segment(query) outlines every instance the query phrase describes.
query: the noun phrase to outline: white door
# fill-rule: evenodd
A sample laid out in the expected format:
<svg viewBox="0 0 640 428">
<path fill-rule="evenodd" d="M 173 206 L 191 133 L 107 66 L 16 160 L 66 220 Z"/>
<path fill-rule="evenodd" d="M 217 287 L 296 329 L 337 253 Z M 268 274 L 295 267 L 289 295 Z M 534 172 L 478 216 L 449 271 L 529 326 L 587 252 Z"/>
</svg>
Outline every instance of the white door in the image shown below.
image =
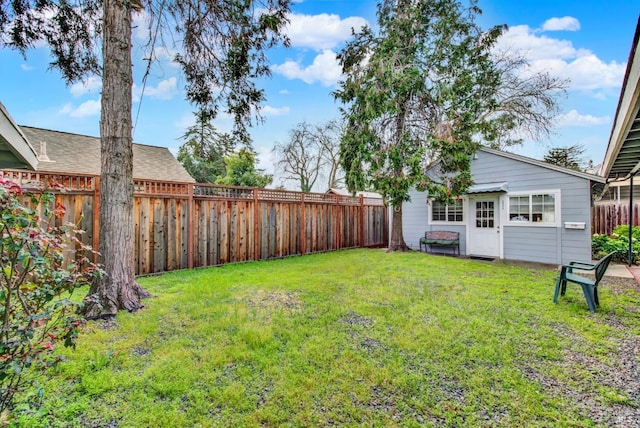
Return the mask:
<svg viewBox="0 0 640 428">
<path fill-rule="evenodd" d="M 499 197 L 484 196 L 486 197 L 471 197 L 469 201 L 470 207 L 470 224 L 468 229 L 467 242 L 467 254 L 471 255 L 493 257 L 500 257 L 500 238 Z"/>
</svg>

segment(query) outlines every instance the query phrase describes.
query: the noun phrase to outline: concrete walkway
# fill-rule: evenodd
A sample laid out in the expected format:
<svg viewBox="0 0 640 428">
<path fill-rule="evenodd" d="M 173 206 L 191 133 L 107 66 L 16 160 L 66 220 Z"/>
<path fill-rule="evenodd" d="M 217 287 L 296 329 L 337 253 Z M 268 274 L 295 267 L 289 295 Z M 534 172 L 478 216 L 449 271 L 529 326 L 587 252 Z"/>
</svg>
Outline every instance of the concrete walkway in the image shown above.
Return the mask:
<svg viewBox="0 0 640 428">
<path fill-rule="evenodd" d="M 640 266 L 635 265 L 629 266 L 625 264 L 619 263 L 614 263 L 610 265 L 604 275 L 607 276 L 635 279 L 640 286 Z"/>
<path fill-rule="evenodd" d="M 611 263 L 605 272 L 605 276 L 619 277 L 628 278 L 633 278 L 635 277 L 633 273 L 634 269 L 640 277 L 640 267 L 636 266 L 632 266 L 630 267 L 625 264 L 619 263 Z"/>
</svg>

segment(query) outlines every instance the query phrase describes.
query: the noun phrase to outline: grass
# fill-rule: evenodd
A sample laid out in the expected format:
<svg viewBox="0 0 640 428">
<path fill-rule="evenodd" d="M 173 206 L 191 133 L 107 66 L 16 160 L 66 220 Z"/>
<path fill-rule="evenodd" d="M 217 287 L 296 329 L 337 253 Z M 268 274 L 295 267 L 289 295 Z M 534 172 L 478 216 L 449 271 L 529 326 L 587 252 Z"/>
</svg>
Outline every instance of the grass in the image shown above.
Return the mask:
<svg viewBox="0 0 640 428">
<path fill-rule="evenodd" d="M 631 287 L 602 287 L 600 312 L 591 315 L 578 288 L 569 285 L 567 296 L 557 305 L 552 304 L 555 270 L 426 255 L 418 252 L 388 254 L 380 250 L 354 250 L 172 273 L 138 280 L 153 295 L 142 312 L 118 315 L 116 324 L 88 323 L 75 352 L 65 351 L 69 361 L 42 383 L 44 396 L 16 413 L 16 426 L 34 427 L 101 426 L 113 427 L 278 426 L 607 426 L 609 415 L 637 410 L 638 403 L 629 383 L 610 378 L 624 363 L 637 365 L 637 358 L 620 351 L 640 331 L 639 292 Z"/>
</svg>

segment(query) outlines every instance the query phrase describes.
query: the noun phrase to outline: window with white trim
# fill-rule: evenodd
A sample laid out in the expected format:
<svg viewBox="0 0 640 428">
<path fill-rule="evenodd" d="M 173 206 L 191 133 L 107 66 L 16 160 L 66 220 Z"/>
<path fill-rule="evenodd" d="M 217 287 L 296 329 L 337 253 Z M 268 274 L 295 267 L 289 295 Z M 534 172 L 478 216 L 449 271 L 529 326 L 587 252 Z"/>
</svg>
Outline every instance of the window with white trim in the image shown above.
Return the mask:
<svg viewBox="0 0 640 428">
<path fill-rule="evenodd" d="M 444 204 L 434 201 L 432 202 L 431 219 L 434 222 L 463 222 L 463 200 L 455 200 L 453 204 Z"/>
<path fill-rule="evenodd" d="M 556 223 L 556 213 L 559 208 L 557 205 L 558 198 L 556 193 L 534 193 L 526 195 L 515 195 L 509 197 L 509 221 L 513 222 L 536 223 Z"/>
</svg>

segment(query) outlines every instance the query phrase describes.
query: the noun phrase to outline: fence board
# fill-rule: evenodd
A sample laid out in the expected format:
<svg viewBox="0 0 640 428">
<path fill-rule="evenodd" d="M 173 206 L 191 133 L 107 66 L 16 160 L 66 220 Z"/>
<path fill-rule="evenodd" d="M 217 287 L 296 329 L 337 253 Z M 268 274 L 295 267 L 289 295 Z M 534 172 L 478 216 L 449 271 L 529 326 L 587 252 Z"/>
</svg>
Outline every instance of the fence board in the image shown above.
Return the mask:
<svg viewBox="0 0 640 428">
<path fill-rule="evenodd" d="M 275 190 L 144 180 L 136 180 L 134 184 L 134 267 L 137 274 L 175 270 L 189 267 L 191 253 L 194 266 L 206 266 L 260 259 L 266 259 L 355 247 L 386 245 L 388 216 L 381 200 Z M 72 222 L 86 232 L 79 238 L 85 243 L 97 246 L 99 225 L 96 211 L 99 203 L 98 176 L 63 174 L 43 174 L 25 171 L 0 171 L 2 175 L 27 186 L 31 183 L 56 181 L 66 186 L 65 191 L 56 193 L 56 202 L 67 206 L 64 222 Z M 608 216 L 595 212 L 593 221 L 608 224 L 624 215 L 617 212 Z"/>
<path fill-rule="evenodd" d="M 166 271 L 166 250 L 167 246 L 165 240 L 165 229 L 166 211 L 162 208 L 164 208 L 163 200 L 161 199 L 154 198 L 153 205 L 153 271 L 154 273 Z"/>
<path fill-rule="evenodd" d="M 611 235 L 614 229 L 619 225 L 628 225 L 629 219 L 629 206 L 620 204 L 604 204 L 602 205 L 597 205 L 592 207 L 592 233 L 597 234 L 602 234 Z M 639 208 L 638 204 L 634 204 L 632 211 L 633 219 L 633 226 L 639 226 Z"/>
<path fill-rule="evenodd" d="M 143 274 L 151 273 L 151 250 L 152 246 L 151 237 L 150 198 L 141 198 L 139 208 L 140 206 L 139 217 L 140 220 L 138 266 L 138 273 Z"/>
</svg>

